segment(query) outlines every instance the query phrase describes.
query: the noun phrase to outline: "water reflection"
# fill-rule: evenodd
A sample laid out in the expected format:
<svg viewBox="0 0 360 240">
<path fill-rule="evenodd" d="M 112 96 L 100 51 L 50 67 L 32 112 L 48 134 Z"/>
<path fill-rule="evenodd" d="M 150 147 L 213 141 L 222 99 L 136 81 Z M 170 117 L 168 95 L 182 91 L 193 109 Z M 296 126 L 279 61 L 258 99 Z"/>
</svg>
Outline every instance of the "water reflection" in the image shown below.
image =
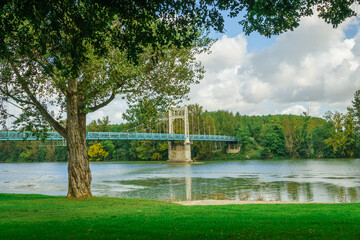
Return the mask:
<svg viewBox="0 0 360 240">
<path fill-rule="evenodd" d="M 191 196 L 192 196 L 191 194 L 191 190 L 192 178 L 190 177 L 185 177 L 186 183 L 186 200 L 190 201 L 192 199 Z"/>
<path fill-rule="evenodd" d="M 119 192 L 113 196 L 120 197 L 138 198 L 138 197 L 170 201 L 193 200 L 213 199 L 224 200 L 235 200 L 270 201 L 285 201 L 308 202 L 360 202 L 359 194 L 360 188 L 337 186 L 332 184 L 289 182 L 260 182 L 258 178 L 223 178 L 219 179 L 186 177 L 182 178 L 175 178 L 171 177 L 167 179 L 163 178 L 132 180 L 119 181 L 118 184 L 140 187 L 146 185 L 147 187 L 143 188 L 139 188 L 135 191 L 129 191 Z M 168 188 L 164 187 L 165 184 Z"/>
<path fill-rule="evenodd" d="M 200 165 L 172 166 L 174 165 L 141 163 L 132 164 L 126 163 L 101 163 L 91 164 L 93 179 L 92 187 L 94 195 L 103 196 L 156 199 L 170 201 L 212 199 L 247 200 L 270 201 L 323 202 L 360 202 L 360 158 L 350 160 L 308 160 L 258 161 L 213 162 Z M 67 181 L 67 165 L 63 163 L 33 163 L 29 164 L 0 164 L 0 192 L 17 193 L 34 193 L 58 195 L 66 195 Z"/>
</svg>

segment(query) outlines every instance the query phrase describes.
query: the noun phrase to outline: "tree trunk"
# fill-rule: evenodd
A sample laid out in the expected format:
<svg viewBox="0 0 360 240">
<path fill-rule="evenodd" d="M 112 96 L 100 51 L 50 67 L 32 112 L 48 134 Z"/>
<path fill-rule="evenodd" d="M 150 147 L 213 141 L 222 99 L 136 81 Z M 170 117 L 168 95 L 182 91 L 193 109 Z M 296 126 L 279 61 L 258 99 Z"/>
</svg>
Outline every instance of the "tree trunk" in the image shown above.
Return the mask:
<svg viewBox="0 0 360 240">
<path fill-rule="evenodd" d="M 79 99 L 77 94 L 69 94 L 67 101 L 67 134 L 66 141 L 67 139 L 68 163 L 68 192 L 67 196 L 72 197 L 81 198 L 92 197 L 91 188 L 91 179 L 92 181 L 91 173 L 89 165 L 89 161 L 87 153 L 86 142 L 86 114 L 80 112 L 79 107 Z M 72 83 L 69 83 L 69 90 L 76 90 L 72 92 L 76 92 L 77 86 L 77 82 L 73 81 Z"/>
</svg>

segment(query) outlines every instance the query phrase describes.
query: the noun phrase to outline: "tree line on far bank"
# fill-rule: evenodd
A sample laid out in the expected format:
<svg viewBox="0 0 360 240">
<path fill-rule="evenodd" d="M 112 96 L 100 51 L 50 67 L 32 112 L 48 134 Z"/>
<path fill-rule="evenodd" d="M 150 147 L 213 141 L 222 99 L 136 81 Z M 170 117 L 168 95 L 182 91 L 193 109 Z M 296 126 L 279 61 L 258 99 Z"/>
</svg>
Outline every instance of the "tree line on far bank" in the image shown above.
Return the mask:
<svg viewBox="0 0 360 240">
<path fill-rule="evenodd" d="M 205 111 L 198 105 L 189 105 L 190 134 L 210 134 L 236 136 L 240 139 L 241 150 L 239 154 L 226 154 L 226 147 L 225 143 L 207 142 L 192 142 L 192 159 L 197 160 L 238 159 L 256 159 L 289 158 L 295 159 L 302 158 L 337 158 L 360 157 L 360 140 L 359 135 L 360 127 L 360 91 L 356 91 L 352 106 L 348 108 L 346 113 L 332 112 L 327 112 L 324 118 L 312 117 L 305 113 L 301 116 L 291 115 L 248 116 L 221 110 L 217 111 Z M 168 145 L 166 141 L 146 141 L 106 140 L 104 141 L 87 141 L 88 154 L 91 161 L 132 161 L 141 160 L 146 161 L 167 160 Z M 0 143 L 0 162 L 42 162 L 67 161 L 66 146 L 55 146 L 54 142 L 26 141 L 9 141 Z M 107 117 L 101 120 L 93 121 L 87 126 L 87 131 L 106 132 L 122 132 L 133 127 L 136 122 L 128 117 L 130 123 L 112 125 Z M 148 131 L 159 132 L 159 124 L 152 124 L 148 121 L 150 127 Z M 175 125 L 175 131 L 181 132 L 181 124 Z M 138 115 L 135 119 L 141 118 Z"/>
</svg>

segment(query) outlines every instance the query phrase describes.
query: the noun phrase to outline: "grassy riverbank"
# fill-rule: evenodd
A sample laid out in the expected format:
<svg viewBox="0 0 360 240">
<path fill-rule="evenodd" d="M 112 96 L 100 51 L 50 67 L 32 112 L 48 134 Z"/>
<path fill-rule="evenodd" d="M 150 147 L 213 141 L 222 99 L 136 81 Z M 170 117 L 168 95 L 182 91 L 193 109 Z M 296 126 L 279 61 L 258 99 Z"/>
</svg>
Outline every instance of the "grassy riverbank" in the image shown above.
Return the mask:
<svg viewBox="0 0 360 240">
<path fill-rule="evenodd" d="M 77 200 L 60 197 L 33 195 L 0 194 L 0 239 L 245 239 L 358 239 L 360 235 L 360 204 L 319 204 L 233 205 L 211 206 L 185 206 L 159 201 L 132 199 L 100 198 Z"/>
</svg>

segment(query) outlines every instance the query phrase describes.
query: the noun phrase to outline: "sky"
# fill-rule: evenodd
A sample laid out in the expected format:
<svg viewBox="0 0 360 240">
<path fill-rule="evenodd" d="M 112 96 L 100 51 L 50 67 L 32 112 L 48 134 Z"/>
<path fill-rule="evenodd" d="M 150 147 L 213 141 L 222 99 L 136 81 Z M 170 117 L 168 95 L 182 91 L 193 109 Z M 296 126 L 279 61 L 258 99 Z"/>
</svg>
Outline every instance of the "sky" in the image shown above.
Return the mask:
<svg viewBox="0 0 360 240">
<path fill-rule="evenodd" d="M 232 28 L 228 35 L 224 35 L 214 44 L 210 55 L 203 54 L 198 57 L 207 71 L 205 77 L 199 85 L 193 87 L 190 96 L 193 102 L 200 103 L 208 110 L 212 111 L 220 108 L 245 115 L 288 114 L 299 114 L 306 112 L 313 116 L 323 116 L 327 110 L 344 112 L 351 103 L 354 93 L 360 86 L 359 72 L 360 48 L 360 36 L 357 31 L 359 23 L 357 19 L 352 19 L 342 24 L 336 29 L 316 17 L 302 18 L 300 25 L 295 31 L 285 33 L 271 39 L 256 35 L 248 37 L 241 33 L 237 34 Z"/>
<path fill-rule="evenodd" d="M 212 33 L 211 38 L 219 38 L 212 47 L 210 54 L 204 53 L 196 57 L 202 63 L 206 70 L 205 76 L 198 85 L 191 85 L 190 100 L 184 104 L 197 103 L 208 111 L 226 110 L 234 113 L 238 112 L 242 115 L 299 114 L 306 112 L 312 116 L 321 117 L 329 110 L 333 111 L 346 112 L 346 108 L 350 105 L 356 90 L 360 88 L 360 44 L 359 19 L 354 18 L 348 20 L 335 29 L 317 16 L 302 18 L 298 28 L 293 31 L 287 32 L 269 39 L 256 33 L 246 36 L 242 33 L 242 27 L 233 19 L 226 19 L 225 26 L 227 31 L 223 33 Z M 88 122 L 108 116 L 113 124 L 123 122 L 122 115 L 127 107 L 124 100 L 116 99 L 110 105 L 88 116 Z"/>
</svg>

